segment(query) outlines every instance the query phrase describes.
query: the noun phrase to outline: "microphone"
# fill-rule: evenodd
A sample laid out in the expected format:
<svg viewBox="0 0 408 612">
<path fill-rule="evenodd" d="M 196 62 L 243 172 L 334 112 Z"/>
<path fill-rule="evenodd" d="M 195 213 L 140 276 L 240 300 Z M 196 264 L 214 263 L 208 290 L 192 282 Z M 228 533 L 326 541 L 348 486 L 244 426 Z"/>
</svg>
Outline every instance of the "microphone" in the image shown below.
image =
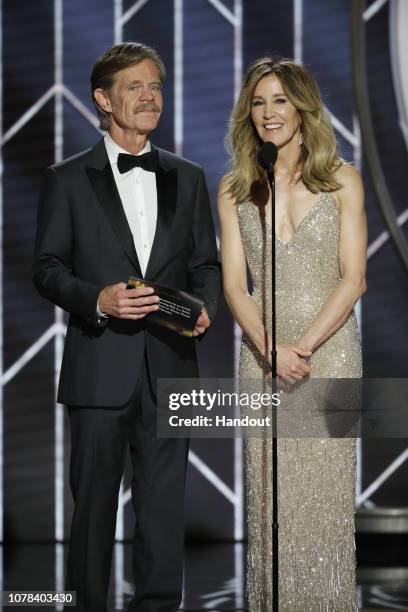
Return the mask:
<svg viewBox="0 0 408 612">
<path fill-rule="evenodd" d="M 276 162 L 278 154 L 277 146 L 271 142 L 266 142 L 262 144 L 258 159 L 258 163 L 270 174 L 274 174 L 274 166 Z"/>
<path fill-rule="evenodd" d="M 276 258 L 275 254 L 276 236 L 275 223 L 276 225 L 275 212 L 275 180 L 274 167 L 278 154 L 277 147 L 271 142 L 266 142 L 262 144 L 258 159 L 258 163 L 267 171 L 268 177 L 268 181 L 271 192 L 272 220 L 271 228 L 272 232 L 271 241 L 271 279 L 272 301 L 271 307 L 272 315 L 272 337 L 271 360 L 271 369 L 272 375 L 271 386 L 272 394 L 277 391 L 277 351 L 276 328 Z M 272 498 L 273 502 L 272 506 L 273 510 L 272 517 L 272 553 L 274 561 L 273 566 L 272 584 L 273 594 L 273 612 L 278 611 L 279 607 L 278 603 L 279 597 L 278 587 L 279 583 L 279 544 L 278 501 L 278 476 L 277 419 L 276 406 L 272 405 Z M 265 223 L 265 207 L 263 213 L 263 223 Z M 266 256 L 266 250 L 264 247 L 263 252 L 264 259 Z"/>
</svg>

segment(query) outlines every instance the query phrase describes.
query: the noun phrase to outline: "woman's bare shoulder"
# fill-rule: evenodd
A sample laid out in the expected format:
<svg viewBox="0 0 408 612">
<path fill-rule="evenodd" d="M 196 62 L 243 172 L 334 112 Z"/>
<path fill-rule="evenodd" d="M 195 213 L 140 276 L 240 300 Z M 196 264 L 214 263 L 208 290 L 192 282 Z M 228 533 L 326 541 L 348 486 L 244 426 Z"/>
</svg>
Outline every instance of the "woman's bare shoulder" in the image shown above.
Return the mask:
<svg viewBox="0 0 408 612">
<path fill-rule="evenodd" d="M 218 207 L 226 208 L 228 209 L 235 208 L 236 200 L 231 192 L 231 175 L 227 172 L 220 180 L 218 190 Z"/>
<path fill-rule="evenodd" d="M 335 179 L 340 183 L 342 189 L 346 189 L 361 188 L 362 184 L 362 178 L 360 173 L 353 164 L 342 160 L 341 164 L 336 170 L 334 174 Z"/>
<path fill-rule="evenodd" d="M 219 182 L 219 193 L 228 193 L 230 189 L 231 185 L 231 175 L 230 173 L 226 173 L 226 174 L 222 176 Z"/>
<path fill-rule="evenodd" d="M 340 188 L 335 193 L 336 198 L 341 208 L 352 206 L 353 210 L 364 206 L 364 190 L 362 178 L 360 172 L 351 163 L 343 162 L 336 171 L 334 175 L 336 180 L 340 184 Z"/>
</svg>

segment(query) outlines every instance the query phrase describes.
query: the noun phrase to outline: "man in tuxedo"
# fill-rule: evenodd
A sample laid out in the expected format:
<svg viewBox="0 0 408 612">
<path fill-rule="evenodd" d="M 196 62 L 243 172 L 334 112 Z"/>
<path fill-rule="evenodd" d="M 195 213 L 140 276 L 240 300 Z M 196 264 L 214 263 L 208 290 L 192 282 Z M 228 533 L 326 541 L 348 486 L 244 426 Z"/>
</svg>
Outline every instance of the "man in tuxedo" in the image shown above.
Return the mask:
<svg viewBox="0 0 408 612">
<path fill-rule="evenodd" d="M 77 593 L 77 610 L 84 612 L 105 612 L 115 530 L 118 496 L 126 452 L 129 447 L 133 470 L 131 491 L 136 520 L 133 548 L 133 570 L 136 592 L 127 610 L 134 612 L 175 612 L 181 601 L 184 530 L 183 509 L 188 440 L 156 438 L 156 379 L 198 376 L 194 338 L 186 338 L 149 321 L 149 313 L 158 309 L 158 298 L 149 288 L 126 289 L 126 280 L 132 275 L 193 294 L 205 303 L 194 330 L 194 336 L 202 336 L 215 316 L 220 287 L 220 278 L 215 237 L 205 177 L 198 165 L 151 145 L 148 134 L 157 127 L 162 109 L 162 86 L 165 74 L 164 64 L 155 50 L 137 43 L 117 44 L 97 59 L 91 74 L 92 95 L 105 135 L 94 147 L 47 169 L 40 201 L 34 261 L 33 281 L 41 295 L 70 313 L 57 400 L 67 405 L 71 428 L 70 482 L 74 501 L 66 588 Z"/>
</svg>

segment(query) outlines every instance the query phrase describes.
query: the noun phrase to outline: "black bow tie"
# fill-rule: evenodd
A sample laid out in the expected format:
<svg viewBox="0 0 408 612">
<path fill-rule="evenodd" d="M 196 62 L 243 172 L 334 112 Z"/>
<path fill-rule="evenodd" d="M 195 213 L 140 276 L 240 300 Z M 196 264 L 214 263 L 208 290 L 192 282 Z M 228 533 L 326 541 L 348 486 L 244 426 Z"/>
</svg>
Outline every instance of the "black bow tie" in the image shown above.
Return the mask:
<svg viewBox="0 0 408 612">
<path fill-rule="evenodd" d="M 135 167 L 140 167 L 147 171 L 154 172 L 158 171 L 159 164 L 158 153 L 156 149 L 152 151 L 148 152 L 141 155 L 133 155 L 129 154 L 119 153 L 117 160 L 118 169 L 120 173 L 125 173 L 134 168 Z"/>
</svg>

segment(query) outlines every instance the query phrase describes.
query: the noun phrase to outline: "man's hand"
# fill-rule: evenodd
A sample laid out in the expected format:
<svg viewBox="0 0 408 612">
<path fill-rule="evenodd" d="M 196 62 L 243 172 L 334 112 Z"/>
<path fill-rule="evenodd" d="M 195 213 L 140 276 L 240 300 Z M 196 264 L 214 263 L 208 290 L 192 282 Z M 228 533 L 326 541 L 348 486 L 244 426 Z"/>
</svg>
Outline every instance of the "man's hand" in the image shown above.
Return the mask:
<svg viewBox="0 0 408 612">
<path fill-rule="evenodd" d="M 99 294 L 98 299 L 98 304 L 102 313 L 122 319 L 128 319 L 135 320 L 143 318 L 148 314 L 159 309 L 159 297 L 154 294 L 154 290 L 150 287 L 126 289 L 126 284 L 122 282 L 114 285 L 105 287 Z"/>
<path fill-rule="evenodd" d="M 200 314 L 193 332 L 193 336 L 197 336 L 203 334 L 208 328 L 211 324 L 211 322 L 209 318 L 206 310 L 205 307 L 203 307 Z"/>
</svg>

